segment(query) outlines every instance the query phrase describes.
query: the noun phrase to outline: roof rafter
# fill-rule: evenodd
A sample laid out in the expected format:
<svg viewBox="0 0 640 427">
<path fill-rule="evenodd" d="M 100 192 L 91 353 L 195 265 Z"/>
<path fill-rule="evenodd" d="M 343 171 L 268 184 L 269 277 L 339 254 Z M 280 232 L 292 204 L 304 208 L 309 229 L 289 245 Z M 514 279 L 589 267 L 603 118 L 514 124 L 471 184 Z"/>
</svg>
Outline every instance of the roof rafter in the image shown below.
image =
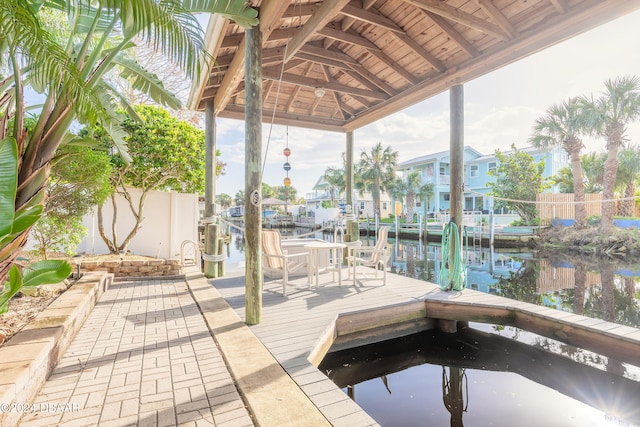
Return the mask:
<svg viewBox="0 0 640 427">
<path fill-rule="evenodd" d="M 428 11 L 423 10 L 422 12 L 424 13 L 453 40 L 464 50 L 471 56 L 476 57 L 482 53 L 477 49 L 468 41 L 445 19 L 440 16 Z"/>
<path fill-rule="evenodd" d="M 308 39 L 312 37 L 317 30 L 323 27 L 332 20 L 336 12 L 343 8 L 350 0 L 325 0 L 320 7 L 299 30 L 291 39 L 288 46 L 287 53 L 284 60 L 286 62 L 293 57 L 302 46 L 304 46 Z"/>
<path fill-rule="evenodd" d="M 518 33 L 511 23 L 493 3 L 492 1 L 488 0 L 475 0 L 480 6 L 492 19 L 500 28 L 508 34 L 511 39 L 517 37 Z"/>
<path fill-rule="evenodd" d="M 351 4 L 342 9 L 341 13 L 345 15 L 383 28 L 389 31 L 392 36 L 403 43 L 424 60 L 440 72 L 446 71 L 444 64 L 427 51 L 421 45 L 414 41 L 411 37 L 407 35 L 405 31 L 392 20 L 388 18 L 375 9 L 369 10 L 360 9 Z"/>
<path fill-rule="evenodd" d="M 246 48 L 246 39 L 243 38 L 237 50 L 226 74 L 214 99 L 214 115 L 218 114 L 225 108 L 239 83 L 244 77 L 245 52 Z M 279 21 L 281 17 L 289 5 L 289 1 L 277 0 L 264 0 L 261 6 L 259 17 L 260 22 L 259 26 L 263 34 L 263 44 L 275 27 L 275 22 Z"/>
<path fill-rule="evenodd" d="M 284 73 L 280 77 L 280 73 L 276 72 L 272 69 L 263 69 L 263 78 L 267 79 L 278 80 L 288 83 L 302 86 L 312 88 L 322 87 L 326 89 L 356 96 L 367 98 L 382 100 L 388 99 L 389 97 L 386 93 L 350 87 L 350 86 L 333 82 L 327 82 L 320 80 L 311 78 L 307 78 L 296 75 Z"/>
<path fill-rule="evenodd" d="M 461 11 L 438 0 L 402 0 L 408 3 L 446 18 L 504 41 L 509 40 L 509 36 L 502 31 L 498 26 L 487 22 L 470 14 Z"/>
<path fill-rule="evenodd" d="M 566 13 L 569 11 L 569 7 L 567 1 L 568 0 L 550 0 L 551 4 L 561 13 Z"/>
</svg>

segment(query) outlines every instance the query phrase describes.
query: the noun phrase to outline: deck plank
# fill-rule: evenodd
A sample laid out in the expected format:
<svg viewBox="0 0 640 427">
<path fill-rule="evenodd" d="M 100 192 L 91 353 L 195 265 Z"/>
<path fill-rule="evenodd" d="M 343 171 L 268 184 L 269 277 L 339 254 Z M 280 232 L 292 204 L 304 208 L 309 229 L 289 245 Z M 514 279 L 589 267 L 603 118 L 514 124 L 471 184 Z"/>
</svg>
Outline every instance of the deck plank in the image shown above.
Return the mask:
<svg viewBox="0 0 640 427">
<path fill-rule="evenodd" d="M 428 301 L 442 306 L 437 311 L 444 312 L 453 304 L 467 310 L 476 307 L 487 312 L 503 313 L 506 320 L 516 312 L 520 313 L 527 322 L 542 319 L 557 323 L 557 327 L 580 331 L 596 331 L 620 338 L 640 349 L 640 330 L 547 307 L 520 302 L 468 289 L 460 291 L 444 291 L 436 284 L 387 273 L 387 282 L 384 286 L 381 280 L 361 280 L 360 275 L 354 286 L 352 280 L 348 280 L 344 269 L 342 286 L 330 282 L 330 273 L 325 273 L 318 288 L 307 286 L 305 277 L 291 279 L 287 297 L 282 295 L 282 284 L 278 281 L 264 281 L 262 323 L 249 327 L 312 401 L 335 426 L 373 426 L 378 425 L 336 386 L 306 359 L 337 316 L 417 301 Z M 241 319 L 245 320 L 244 277 L 238 276 L 214 279 L 213 284 Z"/>
</svg>

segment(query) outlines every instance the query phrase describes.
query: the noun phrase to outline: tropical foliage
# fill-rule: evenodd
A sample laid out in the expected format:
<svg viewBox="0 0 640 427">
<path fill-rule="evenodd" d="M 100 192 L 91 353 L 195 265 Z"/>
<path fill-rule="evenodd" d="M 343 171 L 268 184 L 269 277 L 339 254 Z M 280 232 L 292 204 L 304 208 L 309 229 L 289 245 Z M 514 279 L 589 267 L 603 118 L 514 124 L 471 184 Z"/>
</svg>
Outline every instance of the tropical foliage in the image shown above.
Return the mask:
<svg viewBox="0 0 640 427">
<path fill-rule="evenodd" d="M 627 76 L 605 81 L 605 90 L 599 98 L 586 97 L 581 100 L 582 106 L 582 119 L 591 134 L 604 138 L 606 143 L 607 156 L 604 169 L 602 215 L 600 226 L 600 232 L 607 235 L 613 231 L 614 202 L 615 187 L 619 161 L 618 157 L 619 151 L 625 146 L 627 125 L 636 120 L 640 115 L 640 78 L 633 76 Z"/>
<path fill-rule="evenodd" d="M 0 140 L 16 146 L 17 169 L 7 172 L 15 174 L 14 215 L 4 212 L 2 229 L 9 227 L 9 233 L 2 235 L 0 266 L 0 283 L 4 283 L 35 221 L 21 222 L 15 227 L 15 220 L 23 217 L 25 212 L 36 219 L 41 215 L 51 160 L 72 123 L 100 124 L 119 147 L 123 148 L 122 118 L 117 114 L 116 105 L 121 104 L 130 114 L 136 115 L 105 77 L 110 73 L 120 73 L 131 79 L 136 90 L 149 93 L 157 104 L 178 107 L 177 99 L 165 90 L 158 78 L 141 67 L 128 53 L 134 48 L 136 40 L 152 46 L 184 70 L 188 77 L 196 77 L 208 58 L 204 44 L 204 34 L 194 14 L 201 12 L 223 14 L 246 26 L 256 24 L 257 11 L 250 9 L 244 0 L 204 0 L 194 1 L 166 0 L 160 3 L 154 0 L 111 0 L 107 1 L 67 0 L 50 1 L 32 0 L 3 0 L 0 4 L 0 65 L 3 69 L 0 84 Z M 25 94 L 28 90 L 40 94 L 44 100 L 37 122 L 30 132 L 24 127 L 24 114 L 28 107 Z M 56 12 L 65 19 L 54 19 L 55 28 L 46 28 L 44 16 Z M 12 285 L 16 275 L 11 273 Z"/>
<path fill-rule="evenodd" d="M 372 196 L 374 204 L 374 208 L 378 215 L 381 211 L 381 192 L 387 191 L 389 186 L 394 180 L 398 157 L 398 151 L 393 151 L 390 146 L 383 148 L 382 143 L 378 142 L 370 151 L 363 150 L 358 164 L 356 169 L 356 173 L 359 177 L 356 184 L 361 192 L 366 191 L 370 192 Z"/>
<path fill-rule="evenodd" d="M 497 198 L 496 207 L 504 206 L 517 212 L 526 226 L 535 224 L 538 213 L 535 205 L 536 195 L 544 191 L 549 185 L 542 176 L 544 169 L 544 159 L 536 162 L 531 155 L 512 146 L 513 152 L 509 154 L 504 154 L 499 151 L 495 153 L 499 163 L 496 169 L 489 171 L 489 175 L 495 177 L 495 181 L 487 184 L 491 189 L 491 194 Z"/>
<path fill-rule="evenodd" d="M 420 199 L 424 202 L 425 210 L 429 199 L 433 196 L 434 187 L 432 183 L 425 184 L 421 184 L 420 170 L 414 170 L 407 175 L 405 179 L 397 178 L 390 186 L 389 193 L 399 201 L 405 201 L 405 222 L 413 222 L 414 211 L 416 204 L 416 199 Z"/>
<path fill-rule="evenodd" d="M 584 131 L 585 126 L 581 121 L 579 98 L 570 98 L 562 103 L 554 105 L 548 108 L 546 115 L 536 120 L 533 135 L 529 140 L 534 146 L 546 148 L 557 146 L 562 146 L 569 156 L 571 163 L 574 193 L 575 223 L 576 228 L 585 228 L 587 219 L 582 171 L 580 159 L 580 153 L 584 145 L 580 136 Z"/>
<path fill-rule="evenodd" d="M 200 193 L 204 191 L 205 175 L 205 132 L 185 121 L 178 120 L 161 107 L 143 106 L 134 108 L 137 115 L 142 121 L 126 120 L 122 125 L 127 135 L 124 139 L 131 161 L 125 163 L 120 156 L 114 153 L 111 157 L 113 172 L 111 176 L 112 193 L 110 198 L 115 216 L 118 212 L 116 200 L 117 194 L 124 198 L 134 219 L 134 225 L 123 240 L 119 241 L 116 231 L 112 228 L 109 236 L 104 226 L 103 206 L 98 206 L 98 228 L 100 234 L 112 254 L 127 249 L 128 245 L 139 229 L 143 218 L 143 210 L 148 193 L 153 190 L 171 190 L 192 193 Z M 113 142 L 103 127 L 92 127 L 84 131 L 93 137 L 102 141 L 109 147 Z M 130 190 L 131 186 L 141 190 L 140 198 L 136 201 Z"/>
<path fill-rule="evenodd" d="M 71 255 L 86 233 L 86 229 L 82 225 L 82 217 L 96 207 L 104 202 L 111 192 L 110 178 L 112 169 L 109 156 L 105 150 L 96 150 L 86 145 L 80 138 L 69 135 L 68 142 L 64 143 L 57 151 L 51 167 L 51 175 L 47 184 L 47 201 L 42 217 L 32 228 L 29 238 L 33 240 L 35 249 L 39 252 L 43 259 L 47 259 L 47 252 L 54 251 L 61 251 Z"/>
<path fill-rule="evenodd" d="M 328 190 L 330 195 L 331 201 L 331 207 L 336 207 L 335 196 L 340 193 L 344 192 L 346 187 L 345 172 L 345 168 L 340 168 L 330 167 L 325 170 L 324 175 L 324 179 L 328 186 Z"/>
</svg>

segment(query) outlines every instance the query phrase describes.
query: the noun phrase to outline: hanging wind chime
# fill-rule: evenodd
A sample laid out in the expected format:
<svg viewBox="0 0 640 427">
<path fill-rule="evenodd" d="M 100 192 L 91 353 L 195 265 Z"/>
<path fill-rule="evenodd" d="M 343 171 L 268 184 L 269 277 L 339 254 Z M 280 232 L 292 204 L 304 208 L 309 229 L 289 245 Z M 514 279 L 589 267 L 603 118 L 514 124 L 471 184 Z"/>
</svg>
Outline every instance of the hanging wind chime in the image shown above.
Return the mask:
<svg viewBox="0 0 640 427">
<path fill-rule="evenodd" d="M 291 185 L 291 180 L 288 175 L 289 171 L 291 170 L 291 166 L 289 162 L 289 158 L 291 151 L 288 146 L 288 125 L 286 131 L 286 146 L 283 152 L 285 158 L 285 162 L 282 168 L 286 171 L 286 176 L 284 179 L 283 183 L 285 187 L 285 215 L 287 212 L 288 189 Z"/>
</svg>

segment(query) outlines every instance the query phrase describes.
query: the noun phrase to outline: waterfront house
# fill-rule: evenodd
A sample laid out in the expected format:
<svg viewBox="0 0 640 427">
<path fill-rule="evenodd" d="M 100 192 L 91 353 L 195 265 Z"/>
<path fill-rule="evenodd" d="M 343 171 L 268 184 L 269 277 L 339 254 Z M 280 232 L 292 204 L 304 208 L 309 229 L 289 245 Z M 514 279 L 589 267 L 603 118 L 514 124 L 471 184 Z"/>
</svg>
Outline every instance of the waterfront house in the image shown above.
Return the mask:
<svg viewBox="0 0 640 427">
<path fill-rule="evenodd" d="M 448 211 L 450 204 L 450 151 L 442 151 L 414 158 L 403 162 L 398 165 L 398 170 L 402 172 L 403 177 L 415 170 L 420 170 L 423 184 L 430 183 L 434 184 L 434 193 L 432 198 L 427 201 L 426 211 L 421 204 L 424 201 L 416 200 L 416 212 L 427 212 L 431 217 L 441 212 Z M 465 146 L 463 154 L 465 191 L 464 196 L 464 210 L 488 212 L 492 207 L 492 198 L 487 195 L 490 191 L 488 184 L 496 179 L 489 175 L 489 171 L 498 167 L 498 160 L 495 154 L 486 155 L 469 146 Z M 568 156 L 562 148 L 542 149 L 529 147 L 518 150 L 529 153 L 536 162 L 544 158 L 545 164 L 543 178 L 549 178 L 557 174 L 560 169 L 569 164 Z M 548 192 L 558 192 L 557 186 L 553 186 Z M 508 155 L 514 152 L 510 150 L 502 153 Z"/>
</svg>

